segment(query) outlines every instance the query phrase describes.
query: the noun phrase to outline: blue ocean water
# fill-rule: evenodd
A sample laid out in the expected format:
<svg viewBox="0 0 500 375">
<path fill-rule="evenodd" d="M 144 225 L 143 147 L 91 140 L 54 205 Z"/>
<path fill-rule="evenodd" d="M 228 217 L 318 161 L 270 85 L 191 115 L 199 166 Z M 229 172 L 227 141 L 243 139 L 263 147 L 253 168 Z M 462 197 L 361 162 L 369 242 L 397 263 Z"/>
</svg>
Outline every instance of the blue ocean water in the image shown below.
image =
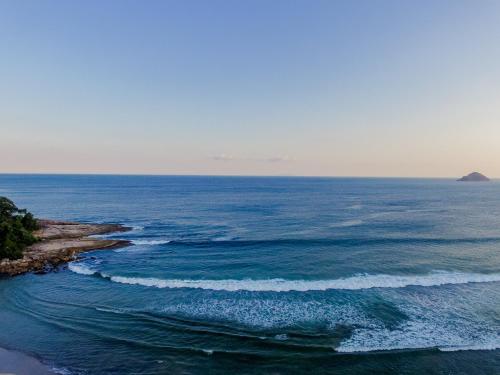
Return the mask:
<svg viewBox="0 0 500 375">
<path fill-rule="evenodd" d="M 499 374 L 500 366 L 500 183 L 460 183 L 445 179 L 376 179 L 261 177 L 0 175 L 0 192 L 39 217 L 87 222 L 117 222 L 133 227 L 133 231 L 108 236 L 132 240 L 133 247 L 86 253 L 81 259 L 51 274 L 29 275 L 0 280 L 0 346 L 24 351 L 69 374 L 204 374 L 249 373 L 298 374 L 303 372 L 346 374 Z"/>
</svg>

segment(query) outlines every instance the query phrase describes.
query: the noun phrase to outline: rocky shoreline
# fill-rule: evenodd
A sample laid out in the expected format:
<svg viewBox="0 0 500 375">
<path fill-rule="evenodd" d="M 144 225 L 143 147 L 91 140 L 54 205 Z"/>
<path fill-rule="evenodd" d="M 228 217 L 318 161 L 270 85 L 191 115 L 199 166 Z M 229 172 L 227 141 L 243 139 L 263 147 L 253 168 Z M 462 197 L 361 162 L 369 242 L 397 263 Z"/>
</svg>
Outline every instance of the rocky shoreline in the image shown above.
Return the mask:
<svg viewBox="0 0 500 375">
<path fill-rule="evenodd" d="M 36 272 L 43 273 L 51 270 L 61 264 L 66 263 L 75 259 L 79 253 L 96 250 L 122 247 L 130 245 L 130 241 L 108 239 L 92 238 L 88 236 L 129 231 L 131 228 L 123 226 L 119 224 L 88 224 L 50 220 L 39 220 L 40 229 L 33 233 L 40 241 L 24 249 L 23 258 L 14 260 L 4 259 L 0 261 L 0 275 L 5 275 L 12 276 L 30 272 Z"/>
</svg>

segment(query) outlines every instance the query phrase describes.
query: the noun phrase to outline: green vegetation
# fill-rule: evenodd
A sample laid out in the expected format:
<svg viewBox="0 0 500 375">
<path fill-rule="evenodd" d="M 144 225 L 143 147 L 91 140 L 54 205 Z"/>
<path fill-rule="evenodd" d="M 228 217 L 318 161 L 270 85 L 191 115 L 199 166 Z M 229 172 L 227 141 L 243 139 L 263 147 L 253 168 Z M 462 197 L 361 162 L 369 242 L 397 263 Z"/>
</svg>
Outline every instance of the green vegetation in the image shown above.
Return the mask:
<svg viewBox="0 0 500 375">
<path fill-rule="evenodd" d="M 25 247 L 34 243 L 38 240 L 31 233 L 39 227 L 38 223 L 32 214 L 23 209 L 18 209 L 12 201 L 5 197 L 0 197 L 0 259 L 8 258 L 9 259 L 17 259 L 22 257 L 22 253 Z"/>
</svg>

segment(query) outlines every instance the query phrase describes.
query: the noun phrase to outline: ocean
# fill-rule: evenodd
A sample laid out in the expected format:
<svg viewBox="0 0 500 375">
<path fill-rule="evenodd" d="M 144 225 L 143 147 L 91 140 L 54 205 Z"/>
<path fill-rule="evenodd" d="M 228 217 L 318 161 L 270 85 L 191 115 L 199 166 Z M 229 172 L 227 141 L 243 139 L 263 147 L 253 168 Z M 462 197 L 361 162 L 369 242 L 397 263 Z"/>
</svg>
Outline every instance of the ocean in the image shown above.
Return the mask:
<svg viewBox="0 0 500 375">
<path fill-rule="evenodd" d="M 43 175 L 0 175 L 0 196 L 7 196 L 39 217 L 84 222 L 120 223 L 134 228 L 129 232 L 107 236 L 132 240 L 132 247 L 86 253 L 78 260 L 51 273 L 0 279 L 0 346 L 31 354 L 63 374 L 500 374 L 500 182 L 461 183 L 448 179 L 306 178 L 292 177 L 124 176 Z"/>
</svg>

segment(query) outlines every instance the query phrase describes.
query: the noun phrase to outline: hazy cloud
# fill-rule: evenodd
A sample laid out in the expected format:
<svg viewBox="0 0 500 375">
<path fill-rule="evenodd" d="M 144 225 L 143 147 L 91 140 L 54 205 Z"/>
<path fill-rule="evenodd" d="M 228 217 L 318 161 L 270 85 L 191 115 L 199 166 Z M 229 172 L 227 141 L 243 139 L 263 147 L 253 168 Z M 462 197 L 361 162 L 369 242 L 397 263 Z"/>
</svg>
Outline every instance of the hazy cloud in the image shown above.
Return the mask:
<svg viewBox="0 0 500 375">
<path fill-rule="evenodd" d="M 296 159 L 290 157 L 286 155 L 282 156 L 262 157 L 236 157 L 224 153 L 213 156 L 211 156 L 210 159 L 218 161 L 246 161 L 265 162 L 274 163 L 287 162 L 291 162 Z"/>
<path fill-rule="evenodd" d="M 276 157 L 272 157 L 265 159 L 268 162 L 276 163 L 277 162 L 289 162 L 294 161 L 294 159 L 289 157 L 290 156 L 278 156 Z"/>
<path fill-rule="evenodd" d="M 223 154 L 216 155 L 211 157 L 211 159 L 219 161 L 227 161 L 234 160 L 234 157 L 232 155 L 228 155 L 223 153 Z"/>
</svg>

